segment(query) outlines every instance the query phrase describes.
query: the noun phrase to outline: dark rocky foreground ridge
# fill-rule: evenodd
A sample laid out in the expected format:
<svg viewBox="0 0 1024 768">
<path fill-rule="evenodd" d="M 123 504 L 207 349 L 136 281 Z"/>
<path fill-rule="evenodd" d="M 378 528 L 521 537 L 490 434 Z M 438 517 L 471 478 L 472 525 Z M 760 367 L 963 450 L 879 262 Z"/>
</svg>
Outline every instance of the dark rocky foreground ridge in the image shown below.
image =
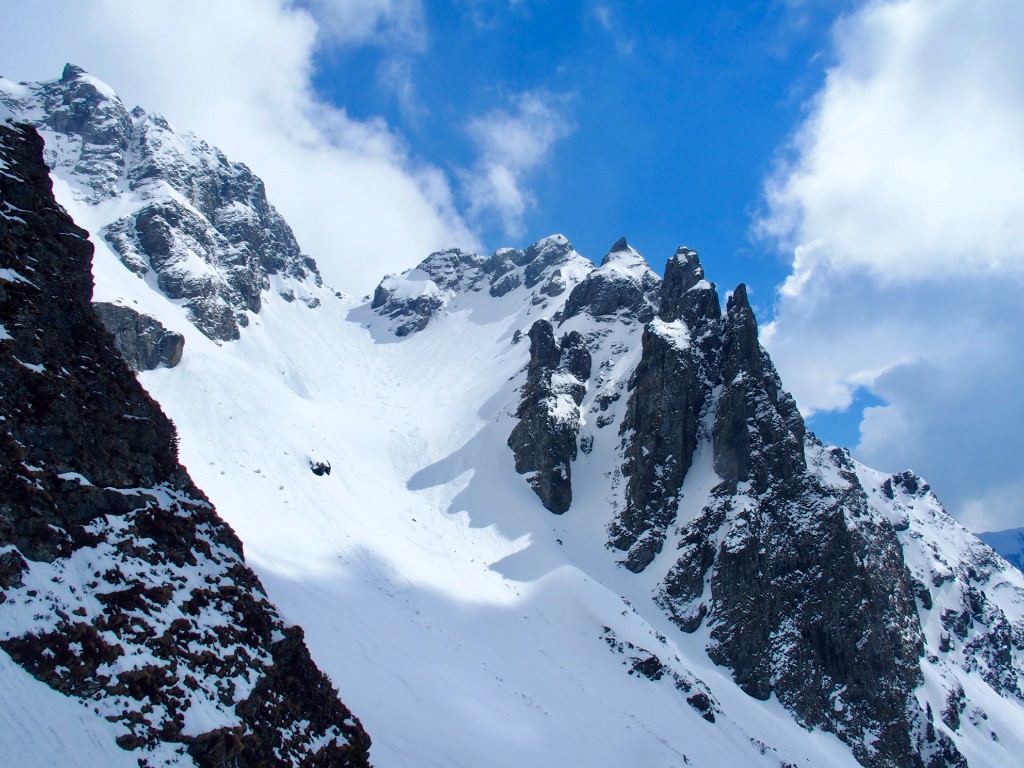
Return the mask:
<svg viewBox="0 0 1024 768">
<path fill-rule="evenodd" d="M 179 764 L 190 757 L 203 766 L 323 765 L 368 766 L 369 738 L 309 657 L 300 627 L 286 625 L 243 560 L 241 544 L 178 462 L 175 428 L 137 382 L 90 305 L 92 245 L 53 199 L 40 136 L 30 127 L 0 123 L 0 501 L 0 647 L 41 682 L 79 700 L 119 728 L 118 744 L 138 755 L 140 765 Z"/>
</svg>

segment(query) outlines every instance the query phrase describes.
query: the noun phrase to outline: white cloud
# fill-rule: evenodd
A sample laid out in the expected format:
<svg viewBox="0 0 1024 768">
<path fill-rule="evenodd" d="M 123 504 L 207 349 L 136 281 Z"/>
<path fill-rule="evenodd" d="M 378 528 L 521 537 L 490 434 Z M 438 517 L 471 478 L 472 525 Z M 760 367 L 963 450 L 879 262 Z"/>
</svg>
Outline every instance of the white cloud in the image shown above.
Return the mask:
<svg viewBox="0 0 1024 768">
<path fill-rule="evenodd" d="M 377 75 L 379 81 L 385 88 L 393 93 L 396 99 L 400 110 L 406 119 L 414 122 L 428 112 L 426 105 L 421 102 L 415 82 L 412 62 L 408 57 L 385 59 L 378 68 Z"/>
<path fill-rule="evenodd" d="M 625 35 L 623 28 L 612 8 L 606 4 L 600 3 L 592 7 L 592 15 L 602 29 L 611 36 L 618 52 L 623 55 L 631 55 L 635 49 L 636 41 Z"/>
<path fill-rule="evenodd" d="M 426 49 L 428 37 L 422 0 L 306 0 L 306 5 L 319 23 L 320 32 L 329 43 L 339 45 L 368 44 L 405 46 L 416 50 Z"/>
<path fill-rule="evenodd" d="M 130 106 L 137 103 L 221 147 L 234 160 L 243 161 L 265 180 L 270 198 L 294 228 L 304 250 L 318 260 L 326 279 L 341 289 L 367 292 L 382 275 L 409 267 L 433 249 L 453 244 L 476 247 L 476 240 L 455 209 L 448 181 L 439 169 L 414 161 L 404 143 L 382 120 L 361 122 L 319 99 L 311 84 L 319 28 L 313 16 L 281 0 L 190 0 L 138 3 L 125 0 L 31 4 L 2 0 L 4 27 L 0 34 L 0 73 L 15 80 L 57 78 L 65 61 L 77 63 L 113 86 Z M 395 9 L 362 26 L 364 39 L 403 16 Z M 384 2 L 375 8 L 399 8 Z M 399 31 L 406 22 L 392 24 Z"/>
<path fill-rule="evenodd" d="M 476 221 L 493 214 L 498 217 L 507 235 L 514 237 L 522 233 L 524 216 L 534 203 L 525 185 L 528 177 L 546 162 L 555 144 L 570 134 L 574 128 L 565 114 L 566 97 L 539 92 L 529 92 L 516 96 L 511 109 L 498 109 L 471 121 L 466 128 L 479 151 L 479 159 L 473 168 L 461 174 L 465 194 L 469 202 L 469 214 Z"/>
<path fill-rule="evenodd" d="M 1024 78 L 1024 50 L 1016 33 L 1024 27 L 1024 5 L 1012 0 L 979 3 L 962 0 L 903 0 L 899 2 L 873 3 L 836 26 L 837 65 L 830 72 L 796 141 L 797 156 L 768 186 L 771 215 L 766 228 L 803 246 L 796 274 L 820 264 L 870 269 L 881 280 L 941 279 L 965 271 L 1024 275 L 1024 183 Z"/>
<path fill-rule="evenodd" d="M 1024 325 L 1017 296 L 1024 283 L 1024 53 L 1017 34 L 1024 26 L 1024 6 L 1014 0 L 898 0 L 869 3 L 836 25 L 836 62 L 812 105 L 784 163 L 767 185 L 768 210 L 760 229 L 794 251 L 793 271 L 779 292 L 775 320 L 765 328 L 765 342 L 804 412 L 846 408 L 856 387 L 866 387 L 888 404 L 865 410 L 857 456 L 886 470 L 910 466 L 925 475 L 947 505 L 972 526 L 985 519 L 987 527 L 1024 525 L 1024 498 L 1004 492 L 1024 482 L 1024 467 L 1018 460 L 1024 411 L 1017 389 L 1024 366 Z"/>
</svg>

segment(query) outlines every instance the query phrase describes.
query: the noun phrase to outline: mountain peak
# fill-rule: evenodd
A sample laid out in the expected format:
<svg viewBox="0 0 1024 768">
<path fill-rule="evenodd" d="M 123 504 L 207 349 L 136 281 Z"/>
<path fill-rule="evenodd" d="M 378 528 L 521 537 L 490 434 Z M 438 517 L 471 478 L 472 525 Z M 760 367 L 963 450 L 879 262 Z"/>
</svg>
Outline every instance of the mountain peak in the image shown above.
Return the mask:
<svg viewBox="0 0 1024 768">
<path fill-rule="evenodd" d="M 106 221 L 92 233 L 106 242 L 129 270 L 140 276 L 154 273 L 159 291 L 172 301 L 182 301 L 192 325 L 217 342 L 236 339 L 252 313 L 259 313 L 265 295 L 274 291 L 289 303 L 297 298 L 312 308 L 320 303 L 314 292 L 321 282 L 314 262 L 301 251 L 290 228 L 266 198 L 263 182 L 241 163 L 233 162 L 188 131 L 177 131 L 164 117 L 135 108 L 130 114 L 112 88 L 76 64 L 66 64 L 59 80 L 23 84 L 17 93 L 0 97 L 15 115 L 36 124 L 45 139 L 45 160 L 57 175 L 71 181 L 72 202 L 90 205 L 119 198 L 125 205 L 116 220 Z"/>
<path fill-rule="evenodd" d="M 623 236 L 618 239 L 610 248 L 609 253 L 613 253 L 630 250 L 630 246 L 629 246 L 625 237 Z"/>
<path fill-rule="evenodd" d="M 651 270 L 645 258 L 627 243 L 626 238 L 622 237 L 613 244 L 601 261 L 601 269 L 610 266 L 616 271 L 627 273 L 643 281 Z"/>
<path fill-rule="evenodd" d="M 732 293 L 727 302 L 727 310 L 730 315 L 741 312 L 750 311 L 750 306 L 746 287 L 744 283 L 740 283 Z"/>
<path fill-rule="evenodd" d="M 66 83 L 78 79 L 84 75 L 87 75 L 86 70 L 72 63 L 66 63 L 61 76 L 60 80 Z"/>
<path fill-rule="evenodd" d="M 720 302 L 714 284 L 707 281 L 696 251 L 682 245 L 666 264 L 665 275 L 661 288 L 661 299 L 659 315 L 663 321 L 669 322 L 682 318 L 691 329 L 708 321 L 715 321 L 721 314 Z"/>
</svg>

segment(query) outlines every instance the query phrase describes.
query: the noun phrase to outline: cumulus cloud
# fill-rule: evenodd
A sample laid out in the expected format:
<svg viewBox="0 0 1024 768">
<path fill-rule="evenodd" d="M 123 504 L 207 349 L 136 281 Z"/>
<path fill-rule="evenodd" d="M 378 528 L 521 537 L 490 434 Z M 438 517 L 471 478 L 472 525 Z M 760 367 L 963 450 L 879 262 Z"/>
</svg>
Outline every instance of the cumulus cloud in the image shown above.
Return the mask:
<svg viewBox="0 0 1024 768">
<path fill-rule="evenodd" d="M 439 169 L 414 160 L 404 142 L 381 120 L 359 121 L 319 99 L 312 86 L 314 56 L 322 38 L 317 18 L 283 0 L 222 0 L 213 4 L 197 0 L 137 3 L 124 0 L 30 4 L 4 1 L 0 73 L 15 80 L 57 78 L 65 61 L 77 63 L 115 88 L 125 101 L 165 115 L 175 126 L 191 129 L 235 159 L 245 162 L 266 181 L 270 198 L 294 228 L 304 250 L 317 259 L 328 282 L 352 292 L 367 292 L 381 275 L 407 268 L 433 249 L 450 245 L 477 247 L 476 239 L 457 212 L 448 180 Z M 334 34 L 336 39 L 366 42 L 381 34 L 413 35 L 417 3 L 367 3 L 329 4 L 332 12 L 358 7 L 368 11 L 357 30 Z M 327 2 L 317 5 L 317 13 L 326 13 Z"/>
<path fill-rule="evenodd" d="M 1018 460 L 1024 411 L 1015 383 L 1024 371 L 1024 326 L 1017 297 L 1024 281 L 1024 54 L 1016 32 L 1024 26 L 1024 7 L 1013 0 L 895 0 L 869 3 L 836 24 L 835 61 L 778 171 L 766 185 L 767 211 L 758 228 L 793 253 L 793 269 L 778 295 L 775 320 L 765 328 L 765 343 L 805 413 L 846 408 L 858 387 L 866 388 L 887 404 L 865 410 L 856 456 L 885 470 L 911 466 L 926 476 L 950 508 L 974 528 L 1024 525 L 1024 498 L 1007 492 L 1024 484 L 1024 466 Z"/>
<path fill-rule="evenodd" d="M 470 121 L 466 130 L 479 151 L 479 159 L 471 169 L 463 172 L 461 176 L 471 218 L 478 221 L 489 216 L 498 216 L 507 236 L 515 237 L 522 234 L 524 217 L 535 202 L 525 185 L 531 174 L 545 163 L 556 143 L 570 134 L 574 128 L 565 114 L 566 97 L 540 92 L 528 92 L 515 97 L 510 108 L 500 108 Z"/>
</svg>

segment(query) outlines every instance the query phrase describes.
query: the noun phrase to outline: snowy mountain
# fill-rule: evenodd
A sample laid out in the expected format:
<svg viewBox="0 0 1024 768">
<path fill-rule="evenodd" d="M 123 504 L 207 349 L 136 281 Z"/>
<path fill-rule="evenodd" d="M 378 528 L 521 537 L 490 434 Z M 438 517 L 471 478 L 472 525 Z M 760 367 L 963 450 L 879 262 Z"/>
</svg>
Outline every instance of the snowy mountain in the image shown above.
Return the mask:
<svg viewBox="0 0 1024 768">
<path fill-rule="evenodd" d="M 375 766 L 676 765 L 1003 766 L 1024 752 L 1024 577 L 947 515 L 924 481 L 910 473 L 879 475 L 811 435 L 757 338 L 757 323 L 741 285 L 723 303 L 693 250 L 680 248 L 659 278 L 623 239 L 595 266 L 560 235 L 485 256 L 454 250 L 434 253 L 403 274 L 385 277 L 367 303 L 332 292 L 296 247 L 275 262 L 286 224 L 246 213 L 253 226 L 231 240 L 216 214 L 226 203 L 188 195 L 244 174 L 201 141 L 120 104 L 109 88 L 71 66 L 57 82 L 0 85 L 0 101 L 42 130 L 61 203 L 92 233 L 96 300 L 131 309 L 184 339 L 178 365 L 137 363 L 140 381 L 178 426 L 181 462 L 238 535 L 270 599 L 304 629 L 312 660 L 331 677 L 373 738 Z M 147 205 L 184 205 L 195 217 L 161 218 L 166 251 L 124 243 L 149 243 Z M 120 347 L 153 362 L 159 330 L 135 345 L 131 323 L 107 321 L 121 331 Z M 148 133 L 179 152 L 138 174 Z M 125 125 L 126 145 L 99 138 L 112 124 Z M 243 285 L 256 285 L 259 303 L 236 303 Z M 236 322 L 232 334 L 219 332 L 226 307 Z M 191 299 L 179 288 L 209 279 Z M 252 210 L 272 210 L 261 193 Z"/>
<path fill-rule="evenodd" d="M 287 223 L 267 201 L 263 183 L 242 164 L 235 163 L 188 131 L 177 131 L 161 116 L 147 114 L 137 107 L 130 112 L 110 88 L 74 65 L 67 65 L 58 81 L 18 84 L 0 78 L 0 101 L 20 118 L 36 125 L 46 140 L 45 160 L 66 188 L 60 195 L 86 204 L 75 219 L 111 247 L 125 266 L 141 279 L 152 282 L 166 297 L 182 301 L 194 325 L 213 340 L 233 340 L 259 309 L 268 290 L 315 305 L 316 300 L 308 289 L 321 283 L 314 262 L 302 254 Z"/>
</svg>

